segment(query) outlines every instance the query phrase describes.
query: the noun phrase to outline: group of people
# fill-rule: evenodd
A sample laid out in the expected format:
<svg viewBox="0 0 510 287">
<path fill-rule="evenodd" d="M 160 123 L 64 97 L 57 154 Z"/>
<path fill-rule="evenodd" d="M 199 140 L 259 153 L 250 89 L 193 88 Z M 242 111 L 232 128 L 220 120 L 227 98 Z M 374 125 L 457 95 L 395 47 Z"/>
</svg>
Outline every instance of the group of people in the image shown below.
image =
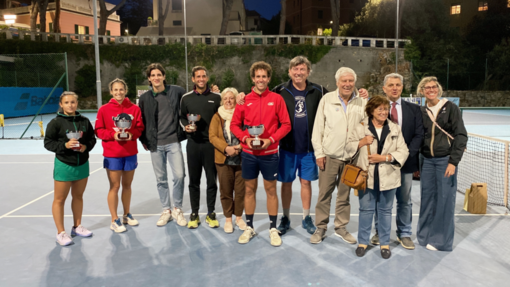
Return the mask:
<svg viewBox="0 0 510 287">
<path fill-rule="evenodd" d="M 330 215 L 332 196 L 336 186 L 338 191 L 335 205 L 334 234 L 351 244 L 357 244 L 356 254 L 363 257 L 369 244 L 379 245 L 382 258 L 388 259 L 392 254 L 389 248 L 393 202 L 397 198 L 397 239 L 405 249 L 413 249 L 411 192 L 413 173 L 421 170 L 421 203 L 417 234 L 418 243 L 430 250 L 452 251 L 457 167 L 467 143 L 467 133 L 458 107 L 442 97 L 442 88 L 435 77 L 426 77 L 418 84 L 417 93 L 427 99 L 423 107 L 402 100 L 403 77 L 395 72 L 385 76 L 383 86 L 385 96 L 374 96 L 369 99 L 366 89 L 356 89 L 357 75 L 351 68 L 341 67 L 335 74 L 337 90 L 330 92 L 322 86 L 308 81 L 312 65 L 306 57 L 296 56 L 289 63 L 289 81 L 269 90 L 272 68 L 266 62 L 256 62 L 249 68 L 253 87 L 247 95 L 227 87 L 220 93 L 216 86 L 209 87 L 206 67 L 198 66 L 192 69 L 193 90 L 187 93 L 180 87 L 166 84 L 166 72 L 161 64 L 150 64 L 145 73 L 152 88 L 141 96 L 137 107 L 126 98 L 127 84 L 118 78 L 109 84 L 112 99 L 99 109 L 94 129 L 88 120 L 77 112 L 77 94 L 65 91 L 60 98 L 60 109 L 56 118 L 49 123 L 45 140 L 45 148 L 56 153 L 54 173 L 55 196 L 53 210 L 59 245 L 72 244 L 72 236 L 91 236 L 92 232 L 81 225 L 82 197 L 89 173 L 88 154 L 96 142 L 95 136 L 101 139 L 104 151 L 104 164 L 110 184 L 108 203 L 112 218 L 110 228 L 117 233 L 126 231 L 125 225 L 138 225 L 130 211 L 131 185 L 137 164 L 137 139 L 149 150 L 163 211 L 156 224 L 162 227 L 174 218 L 178 225 L 194 229 L 199 227 L 200 185 L 203 168 L 206 177 L 207 225 L 212 228 L 220 227 L 215 211 L 218 183 L 225 222 L 223 228 L 226 233 L 232 233 L 236 227 L 243 231 L 237 242 L 246 245 L 255 234 L 254 219 L 259 172 L 266 192 L 270 242 L 274 247 L 282 244 L 281 237 L 291 228 L 290 213 L 293 181 L 299 176 L 303 211 L 301 226 L 311 235 L 310 242 L 317 245 L 325 238 Z M 358 191 L 360 210 L 357 241 L 347 230 L 350 217 L 350 188 L 339 180 L 344 169 L 350 161 L 368 172 L 366 189 Z M 191 213 L 187 221 L 182 212 L 185 170 L 181 142 L 186 139 Z M 73 197 L 72 206 L 74 223 L 70 237 L 65 231 L 63 224 L 63 206 L 70 189 Z M 319 179 L 319 187 L 315 216 L 316 227 L 310 213 L 313 181 Z M 277 227 L 278 208 L 277 181 L 281 181 L 281 197 L 283 214 Z M 122 221 L 117 217 L 118 193 L 122 185 L 121 199 L 124 211 Z M 173 182 L 171 197 L 168 179 L 167 160 L 172 170 Z M 370 238 L 373 220 L 375 224 L 375 234 Z"/>
</svg>

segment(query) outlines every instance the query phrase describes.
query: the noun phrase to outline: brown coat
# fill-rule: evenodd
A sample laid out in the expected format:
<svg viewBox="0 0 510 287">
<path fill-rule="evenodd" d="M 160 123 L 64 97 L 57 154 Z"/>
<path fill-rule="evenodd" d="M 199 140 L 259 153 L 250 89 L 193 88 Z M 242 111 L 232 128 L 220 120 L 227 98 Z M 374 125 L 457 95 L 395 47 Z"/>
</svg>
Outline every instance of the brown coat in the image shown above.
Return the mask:
<svg viewBox="0 0 510 287">
<path fill-rule="evenodd" d="M 209 140 L 215 148 L 215 163 L 220 164 L 224 164 L 226 159 L 225 153 L 225 149 L 228 145 L 224 136 L 223 129 L 225 122 L 217 112 L 213 117 L 210 124 L 209 129 Z"/>
</svg>

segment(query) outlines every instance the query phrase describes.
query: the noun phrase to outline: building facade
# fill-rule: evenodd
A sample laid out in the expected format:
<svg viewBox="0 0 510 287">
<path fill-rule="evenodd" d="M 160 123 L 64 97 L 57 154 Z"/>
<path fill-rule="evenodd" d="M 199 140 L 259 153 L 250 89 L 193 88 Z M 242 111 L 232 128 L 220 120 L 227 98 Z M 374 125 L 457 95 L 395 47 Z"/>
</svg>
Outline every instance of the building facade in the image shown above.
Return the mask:
<svg viewBox="0 0 510 287">
<path fill-rule="evenodd" d="M 92 1 L 82 0 L 61 0 L 60 28 L 61 33 L 78 34 L 94 34 L 93 7 Z M 5 15 L 17 15 L 16 23 L 30 25 L 30 0 L 6 0 L 3 6 L 0 6 L 0 14 Z M 108 18 L 106 30 L 108 35 L 117 36 L 121 36 L 120 26 L 121 22 L 119 17 L 115 12 Z M 52 32 L 54 23 L 56 4 L 54 0 L 50 0 L 46 14 L 46 32 Z M 111 9 L 116 5 L 106 3 L 107 9 Z M 40 30 L 40 18 L 39 15 L 36 22 Z M 100 8 L 97 4 L 98 12 L 98 18 Z"/>
<path fill-rule="evenodd" d="M 188 35 L 219 35 L 221 27 L 223 13 L 222 0 L 195 0 L 191 1 L 186 1 L 186 27 Z M 168 2 L 170 6 L 169 11 L 164 23 L 164 35 L 184 35 L 184 5 L 183 0 L 163 0 L 163 9 L 165 9 Z M 227 34 L 234 32 L 246 30 L 246 14 L 243 0 L 234 0 L 230 14 L 227 29 Z M 137 35 L 158 35 L 158 29 L 157 24 L 152 27 L 141 27 Z M 159 10 L 158 5 L 160 0 L 153 0 L 154 21 L 156 24 L 159 20 Z"/>
<path fill-rule="evenodd" d="M 475 0 L 444 0 L 446 7 L 447 5 L 448 12 L 450 16 L 450 25 L 462 31 L 469 26 L 469 25 L 476 16 L 483 17 L 490 9 L 499 9 L 499 7 L 495 8 L 497 3 L 498 5 L 503 8 L 510 9 L 510 0 L 487 0 L 483 1 Z"/>
<path fill-rule="evenodd" d="M 330 0 L 286 0 L 286 20 L 292 27 L 292 34 L 301 35 L 308 35 L 317 33 L 318 28 L 326 29 L 327 28 L 332 28 L 332 17 Z M 356 14 L 360 12 L 368 0 L 340 0 L 340 14 L 339 21 L 340 25 L 353 22 Z"/>
</svg>

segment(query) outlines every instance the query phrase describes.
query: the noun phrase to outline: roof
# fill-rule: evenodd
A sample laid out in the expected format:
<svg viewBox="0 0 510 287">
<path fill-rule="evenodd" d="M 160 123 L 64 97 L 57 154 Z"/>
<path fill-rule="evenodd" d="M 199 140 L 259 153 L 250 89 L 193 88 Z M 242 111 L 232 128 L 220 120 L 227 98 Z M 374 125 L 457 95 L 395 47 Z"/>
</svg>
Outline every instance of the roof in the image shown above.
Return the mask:
<svg viewBox="0 0 510 287">
<path fill-rule="evenodd" d="M 257 11 L 253 10 L 248 10 L 247 8 L 246 13 L 246 17 L 259 17 L 261 16 Z"/>
</svg>

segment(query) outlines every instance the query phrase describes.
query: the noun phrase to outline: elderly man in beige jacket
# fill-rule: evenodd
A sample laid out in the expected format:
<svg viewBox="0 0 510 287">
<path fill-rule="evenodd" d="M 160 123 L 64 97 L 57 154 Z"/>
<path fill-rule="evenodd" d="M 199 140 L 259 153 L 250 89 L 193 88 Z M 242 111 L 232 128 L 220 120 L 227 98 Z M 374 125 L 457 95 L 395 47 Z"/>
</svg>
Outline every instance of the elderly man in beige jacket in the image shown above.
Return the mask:
<svg viewBox="0 0 510 287">
<path fill-rule="evenodd" d="M 332 193 L 337 185 L 338 191 L 335 207 L 335 234 L 348 243 L 353 244 L 357 243 L 356 239 L 346 230 L 350 217 L 350 203 L 349 199 L 350 191 L 349 187 L 341 183 L 339 179 L 346 163 L 350 159 L 345 150 L 349 130 L 353 129 L 365 117 L 365 106 L 368 100 L 360 98 L 355 86 L 357 78 L 356 73 L 350 68 L 342 67 L 335 74 L 337 89 L 323 96 L 318 107 L 312 137 L 312 142 L 319 171 L 319 193 L 316 208 L 316 222 L 317 228 L 309 241 L 315 245 L 323 241 L 329 221 L 329 215 L 331 207 Z"/>
</svg>

